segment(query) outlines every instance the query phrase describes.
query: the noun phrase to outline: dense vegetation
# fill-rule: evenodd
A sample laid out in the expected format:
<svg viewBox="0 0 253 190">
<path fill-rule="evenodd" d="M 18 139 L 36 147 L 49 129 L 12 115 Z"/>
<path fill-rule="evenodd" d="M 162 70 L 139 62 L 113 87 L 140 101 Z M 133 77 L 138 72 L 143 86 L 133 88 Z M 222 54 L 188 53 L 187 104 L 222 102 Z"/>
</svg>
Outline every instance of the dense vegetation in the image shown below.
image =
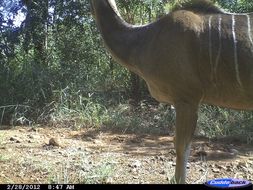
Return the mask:
<svg viewBox="0 0 253 190">
<path fill-rule="evenodd" d="M 167 130 L 165 126 L 172 126 L 174 121 L 174 110 L 164 105 L 160 105 L 150 97 L 144 82 L 139 78 L 114 62 L 103 46 L 102 41 L 91 14 L 89 1 L 85 0 L 10 0 L 1 0 L 0 5 L 0 125 L 32 125 L 40 123 L 56 123 L 67 124 L 75 127 L 108 125 L 120 128 L 142 126 L 143 132 L 147 126 L 153 127 L 160 127 Z M 249 112 L 237 112 L 220 108 L 203 106 L 200 111 L 199 123 L 201 127 L 199 132 L 208 136 L 223 135 L 234 133 L 247 133 L 249 140 L 253 135 L 253 114 Z M 118 5 L 122 15 L 128 22 L 142 24 L 150 22 L 160 17 L 170 10 L 177 1 L 173 0 L 119 0 Z M 253 4 L 251 0 L 215 0 L 221 7 L 229 11 L 238 12 L 248 12 L 253 10 Z M 26 17 L 20 23 L 17 22 L 22 14 Z"/>
</svg>

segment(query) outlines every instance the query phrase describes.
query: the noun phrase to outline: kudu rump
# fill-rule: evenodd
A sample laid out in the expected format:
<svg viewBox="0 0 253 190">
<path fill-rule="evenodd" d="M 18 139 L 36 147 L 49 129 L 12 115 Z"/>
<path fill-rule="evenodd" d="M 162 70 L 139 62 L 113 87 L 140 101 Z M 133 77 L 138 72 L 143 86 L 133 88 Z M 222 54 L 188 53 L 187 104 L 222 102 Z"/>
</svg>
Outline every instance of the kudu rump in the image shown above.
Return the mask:
<svg viewBox="0 0 253 190">
<path fill-rule="evenodd" d="M 176 137 L 175 141 L 176 153 L 176 163 L 175 178 L 178 183 L 185 183 L 186 175 L 186 164 L 190 150 L 190 146 L 196 126 L 198 115 L 198 107 L 201 103 L 225 107 L 228 108 L 249 110 L 253 108 L 253 14 L 232 14 L 224 13 L 210 2 L 206 0 L 195 0 L 175 10 L 153 23 L 142 26 L 134 26 L 127 23 L 123 20 L 119 14 L 114 0 L 91 0 L 94 16 L 107 48 L 115 59 L 119 63 L 136 73 L 145 80 L 153 97 L 159 101 L 171 104 L 176 108 Z"/>
</svg>

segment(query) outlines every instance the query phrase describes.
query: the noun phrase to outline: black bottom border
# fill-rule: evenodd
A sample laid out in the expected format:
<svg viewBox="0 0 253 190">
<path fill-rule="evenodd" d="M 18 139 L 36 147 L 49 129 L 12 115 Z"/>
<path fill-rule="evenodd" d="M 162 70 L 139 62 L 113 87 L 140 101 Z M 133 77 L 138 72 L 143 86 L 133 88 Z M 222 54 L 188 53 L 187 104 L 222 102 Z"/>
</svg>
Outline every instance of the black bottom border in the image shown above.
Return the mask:
<svg viewBox="0 0 253 190">
<path fill-rule="evenodd" d="M 237 190 L 235 189 L 242 190 L 253 190 L 252 184 L 249 185 L 245 187 L 237 188 L 215 188 L 209 187 L 205 185 L 158 185 L 150 184 L 152 185 L 147 184 L 143 185 L 115 185 L 111 184 L 101 185 L 71 184 L 0 184 L 0 190 L 80 190 L 84 189 L 86 190 L 90 190 L 88 189 L 95 190 L 108 189 L 112 190 L 114 189 L 121 190 L 125 189 L 136 190 L 140 190 L 144 189 L 145 190 L 149 189 L 154 190 L 162 190 L 183 189 L 190 189 L 199 190 L 218 189 L 232 189 Z"/>
</svg>

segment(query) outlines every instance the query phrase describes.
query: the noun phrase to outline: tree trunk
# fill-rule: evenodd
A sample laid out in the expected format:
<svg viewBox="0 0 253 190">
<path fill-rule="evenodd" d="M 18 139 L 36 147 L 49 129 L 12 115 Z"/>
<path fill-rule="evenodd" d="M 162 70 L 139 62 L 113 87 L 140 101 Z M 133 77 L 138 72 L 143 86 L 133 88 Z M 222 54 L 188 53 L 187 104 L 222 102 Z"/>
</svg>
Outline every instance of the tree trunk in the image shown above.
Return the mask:
<svg viewBox="0 0 253 190">
<path fill-rule="evenodd" d="M 139 76 L 133 73 L 131 73 L 131 79 L 130 77 L 131 83 L 130 98 L 131 102 L 130 100 L 130 104 L 134 105 L 132 106 L 137 106 L 141 99 L 141 95 L 140 80 Z"/>
<path fill-rule="evenodd" d="M 34 93 L 36 93 L 38 97 L 38 104 L 43 103 L 48 97 L 52 95 L 50 84 L 44 81 L 48 81 L 48 73 L 49 75 L 48 69 L 47 48 L 48 18 L 49 0 L 23 0 L 24 5 L 27 7 L 27 14 L 25 22 L 25 40 L 24 44 L 27 52 L 33 47 L 34 56 L 33 57 L 34 60 L 32 64 L 32 77 L 34 89 Z M 34 45 L 29 47 L 30 44 Z"/>
</svg>

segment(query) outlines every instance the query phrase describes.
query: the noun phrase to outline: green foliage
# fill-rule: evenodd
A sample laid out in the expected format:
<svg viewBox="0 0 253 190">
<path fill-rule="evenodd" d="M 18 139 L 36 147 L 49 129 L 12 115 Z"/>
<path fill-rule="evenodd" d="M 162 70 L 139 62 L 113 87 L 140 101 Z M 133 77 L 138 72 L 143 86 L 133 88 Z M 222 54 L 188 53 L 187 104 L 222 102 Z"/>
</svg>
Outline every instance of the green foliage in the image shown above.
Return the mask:
<svg viewBox="0 0 253 190">
<path fill-rule="evenodd" d="M 53 122 L 53 124 L 60 124 L 67 127 L 70 125 L 72 127 L 79 128 L 85 126 L 85 127 L 89 126 L 94 127 L 102 125 L 102 124 L 108 120 L 108 118 L 107 109 L 103 105 L 96 102 L 91 98 L 93 97 L 84 97 L 80 92 L 76 92 L 71 89 L 71 88 L 68 87 L 58 92 L 55 93 L 59 94 L 54 96 L 60 98 L 55 100 L 56 104 L 53 112 L 51 115 L 51 122 Z"/>
<path fill-rule="evenodd" d="M 121 9 L 121 13 L 125 20 L 133 24 L 142 24 L 153 21 L 154 20 L 164 15 L 165 11 L 165 6 L 168 1 L 166 0 L 162 1 L 152 0 L 143 0 L 145 1 L 134 0 L 130 1 L 126 0 L 121 0 L 123 1 L 118 1 L 119 8 Z"/>
<path fill-rule="evenodd" d="M 128 104 L 120 104 L 115 107 L 108 109 L 109 118 L 105 124 L 110 129 L 124 133 L 136 133 L 141 134 L 145 133 L 158 134 L 163 134 L 168 132 L 172 130 L 172 128 L 175 124 L 175 110 L 171 109 L 171 107 L 166 105 L 161 104 L 155 105 L 151 105 L 150 103 L 143 101 L 138 108 L 136 108 Z"/>
<path fill-rule="evenodd" d="M 218 4 L 218 6 L 227 11 L 232 12 L 242 13 L 251 12 L 253 11 L 253 2 L 250 0 L 207 0 L 207 2 L 212 2 Z M 202 0 L 171 0 L 170 3 L 167 4 L 167 10 L 171 11 L 171 10 L 179 8 L 185 5 L 186 4 L 191 4 L 195 2 L 202 2 Z"/>
<path fill-rule="evenodd" d="M 209 12 L 214 12 L 219 13 L 221 12 L 219 7 L 216 6 L 212 1 L 204 0 L 189 0 L 185 1 L 181 0 L 183 1 L 178 1 L 174 3 L 172 7 L 172 11 L 183 9 L 192 9 L 197 10 L 208 13 Z"/>
<path fill-rule="evenodd" d="M 228 0 L 215 0 L 215 2 L 216 2 L 222 7 L 226 10 L 227 10 L 231 12 L 236 12 L 240 13 L 247 12 L 252 12 L 253 10 L 253 2 L 250 0 L 232 0 L 234 1 Z"/>
<path fill-rule="evenodd" d="M 126 70 L 115 64 L 102 46 L 102 41 L 89 11 L 89 1 L 50 1 L 42 6 L 48 6 L 47 18 L 41 19 L 41 15 L 45 14 L 45 10 L 39 9 L 40 1 L 37 1 L 22 7 L 26 9 L 26 19 L 21 27 L 17 36 L 12 25 L 4 27 L 0 34 L 2 46 L 0 53 L 1 58 L 0 65 L 0 113 L 2 117 L 1 123 L 9 124 L 11 120 L 16 120 L 13 115 L 20 115 L 30 121 L 38 121 L 43 113 L 43 121 L 49 119 L 44 117 L 46 113 L 44 109 L 53 102 L 59 104 L 53 101 L 58 98 L 59 93 L 54 93 L 70 87 L 83 96 L 87 96 L 89 93 L 110 91 L 118 89 L 123 92 L 128 85 L 129 74 Z M 30 108 L 21 113 L 15 113 L 20 106 Z M 19 41 L 11 39 L 11 36 L 15 36 Z"/>
<path fill-rule="evenodd" d="M 199 118 L 198 122 L 199 128 L 199 133 L 205 136 L 211 137 L 235 135 L 244 137 L 245 142 L 250 143 L 252 143 L 253 129 L 253 113 L 248 111 L 240 111 L 236 110 L 224 109 L 218 107 L 210 106 L 202 106 L 199 112 Z"/>
<path fill-rule="evenodd" d="M 74 127 L 93 126 L 108 126 L 118 128 L 122 131 L 138 131 L 143 132 L 151 130 L 158 132 L 168 130 L 166 126 L 173 126 L 175 121 L 175 112 L 168 106 L 150 106 L 150 102 L 145 102 L 141 99 L 150 99 L 143 80 L 141 84 L 141 98 L 137 108 L 128 104 L 131 92 L 139 88 L 133 88 L 138 82 L 127 70 L 114 62 L 103 46 L 101 38 L 91 14 L 89 1 L 78 0 L 74 1 L 62 0 L 31 1 L 19 0 L 8 1 L 4 0 L 0 2 L 0 124 L 21 124 L 26 125 L 41 122 L 49 123 L 51 122 Z M 236 112 L 213 107 L 201 107 L 199 121 L 200 133 L 212 137 L 218 135 L 227 135 L 233 133 L 245 134 L 250 141 L 252 134 L 252 112 Z M 155 20 L 170 10 L 177 1 L 173 0 L 122 0 L 117 2 L 122 15 L 129 23 L 144 24 Z M 253 10 L 253 4 L 251 0 L 212 0 L 226 10 L 233 12 L 249 12 Z M 14 25 L 14 20 L 20 13 L 25 14 L 26 18 L 19 26 Z"/>
</svg>

